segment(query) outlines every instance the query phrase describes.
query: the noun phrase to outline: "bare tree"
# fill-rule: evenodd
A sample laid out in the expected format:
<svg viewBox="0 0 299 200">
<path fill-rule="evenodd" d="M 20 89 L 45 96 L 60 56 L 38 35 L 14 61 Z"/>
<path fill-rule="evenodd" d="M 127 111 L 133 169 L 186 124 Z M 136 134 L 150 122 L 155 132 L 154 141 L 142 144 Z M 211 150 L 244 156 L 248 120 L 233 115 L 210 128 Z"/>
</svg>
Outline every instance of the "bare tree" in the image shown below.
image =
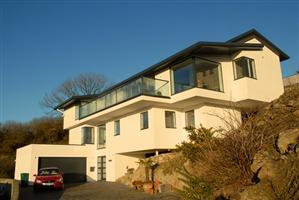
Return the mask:
<svg viewBox="0 0 299 200">
<path fill-rule="evenodd" d="M 67 99 L 73 97 L 71 96 L 86 95 L 92 95 L 100 93 L 102 91 L 110 85 L 107 79 L 104 75 L 92 73 L 86 73 L 65 81 L 52 91 L 50 93 L 46 93 L 40 103 L 43 108 L 49 109 L 53 110 L 53 108 Z"/>
</svg>

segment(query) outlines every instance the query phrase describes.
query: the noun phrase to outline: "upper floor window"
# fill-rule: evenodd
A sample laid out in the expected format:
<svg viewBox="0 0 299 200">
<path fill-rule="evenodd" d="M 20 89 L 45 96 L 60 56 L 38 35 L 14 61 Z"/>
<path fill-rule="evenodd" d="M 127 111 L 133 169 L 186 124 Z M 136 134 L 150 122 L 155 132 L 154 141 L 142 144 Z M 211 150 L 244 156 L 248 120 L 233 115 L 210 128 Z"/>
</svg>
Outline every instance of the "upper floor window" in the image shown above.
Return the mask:
<svg viewBox="0 0 299 200">
<path fill-rule="evenodd" d="M 189 59 L 185 61 L 176 66 L 173 70 L 173 92 L 174 94 L 185 90 L 194 87 L 194 79 L 193 60 L 191 59 Z"/>
<path fill-rule="evenodd" d="M 120 120 L 116 120 L 115 122 L 114 120 L 114 134 L 115 136 L 120 135 Z"/>
<path fill-rule="evenodd" d="M 92 127 L 82 127 L 82 144 L 94 144 L 94 128 Z"/>
<path fill-rule="evenodd" d="M 245 77 L 253 78 L 256 79 L 256 73 L 254 60 L 250 58 L 245 57 L 241 57 L 233 61 L 234 65 L 234 77 L 235 79 L 239 79 Z"/>
<path fill-rule="evenodd" d="M 176 128 L 176 116 L 174 111 L 165 111 L 165 124 L 166 128 Z"/>
<path fill-rule="evenodd" d="M 195 58 L 195 64 L 196 86 L 200 88 L 208 89 L 218 91 L 223 91 L 222 73 L 221 66 L 219 63 L 210 61 L 205 59 L 197 58 Z"/>
<path fill-rule="evenodd" d="M 146 129 L 149 127 L 148 122 L 148 112 L 144 112 L 140 114 L 140 124 L 141 130 Z"/>
<path fill-rule="evenodd" d="M 222 71 L 220 63 L 219 63 L 204 59 L 195 57 L 196 58 L 189 59 L 179 64 L 173 68 L 172 81 L 172 93 L 174 94 L 191 88 L 196 87 L 213 90 L 218 91 L 223 91 Z"/>
<path fill-rule="evenodd" d="M 105 125 L 102 125 L 98 127 L 98 143 L 97 148 L 104 148 L 106 143 L 106 129 Z"/>
<path fill-rule="evenodd" d="M 194 110 L 190 110 L 191 111 L 187 111 L 185 114 L 185 118 L 186 122 L 185 123 L 186 127 L 191 127 L 189 126 L 194 127 L 195 127 L 195 121 Z"/>
</svg>

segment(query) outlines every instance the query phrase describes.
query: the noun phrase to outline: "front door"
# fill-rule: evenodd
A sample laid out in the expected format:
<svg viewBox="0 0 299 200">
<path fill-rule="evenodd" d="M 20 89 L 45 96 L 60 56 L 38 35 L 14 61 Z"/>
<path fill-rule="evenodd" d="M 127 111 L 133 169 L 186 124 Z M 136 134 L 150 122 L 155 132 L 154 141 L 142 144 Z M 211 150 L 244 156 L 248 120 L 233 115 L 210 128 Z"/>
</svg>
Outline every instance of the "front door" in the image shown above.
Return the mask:
<svg viewBox="0 0 299 200">
<path fill-rule="evenodd" d="M 106 156 L 98 156 L 98 180 L 106 180 Z"/>
</svg>

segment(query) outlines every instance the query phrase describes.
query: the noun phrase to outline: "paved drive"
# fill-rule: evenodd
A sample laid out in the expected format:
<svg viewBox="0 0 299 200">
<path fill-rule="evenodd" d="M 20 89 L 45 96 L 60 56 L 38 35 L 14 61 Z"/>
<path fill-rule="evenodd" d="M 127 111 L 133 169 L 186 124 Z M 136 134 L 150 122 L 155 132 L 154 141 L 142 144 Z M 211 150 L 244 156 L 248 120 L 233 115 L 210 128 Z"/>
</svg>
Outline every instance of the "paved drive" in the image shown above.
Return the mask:
<svg viewBox="0 0 299 200">
<path fill-rule="evenodd" d="M 57 199 L 66 200 L 179 200 L 179 197 L 173 193 L 166 193 L 154 195 L 147 194 L 143 192 L 137 191 L 127 186 L 120 184 L 112 182 L 93 182 L 95 183 L 90 183 L 67 185 L 64 191 L 56 191 L 52 190 L 46 191 L 41 191 L 37 193 L 33 193 L 33 187 L 21 188 L 20 195 L 20 200 L 59 200 Z"/>
</svg>

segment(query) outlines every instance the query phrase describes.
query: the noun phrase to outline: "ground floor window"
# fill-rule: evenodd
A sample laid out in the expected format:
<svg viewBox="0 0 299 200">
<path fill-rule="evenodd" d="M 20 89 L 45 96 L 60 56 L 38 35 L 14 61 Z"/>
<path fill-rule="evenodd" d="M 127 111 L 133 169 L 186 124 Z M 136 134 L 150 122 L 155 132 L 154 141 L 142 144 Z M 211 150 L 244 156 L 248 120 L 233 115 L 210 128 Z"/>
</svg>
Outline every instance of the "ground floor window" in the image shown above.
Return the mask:
<svg viewBox="0 0 299 200">
<path fill-rule="evenodd" d="M 185 123 L 186 127 L 195 127 L 195 121 L 194 110 L 189 110 L 191 111 L 187 111 L 185 114 L 185 121 L 186 121 Z"/>
<path fill-rule="evenodd" d="M 115 122 L 114 120 L 114 134 L 115 136 L 120 135 L 120 120 L 116 120 Z"/>
<path fill-rule="evenodd" d="M 84 144 L 94 144 L 94 131 L 93 127 L 82 127 L 82 139 L 81 143 Z"/>
<path fill-rule="evenodd" d="M 144 112 L 140 114 L 140 124 L 141 130 L 146 129 L 149 127 L 148 120 L 148 112 Z"/>
<path fill-rule="evenodd" d="M 101 125 L 103 126 L 99 126 L 98 129 L 98 143 L 97 148 L 103 148 L 105 147 L 106 139 L 106 129 L 105 125 Z"/>
<path fill-rule="evenodd" d="M 166 128 L 176 128 L 176 116 L 174 111 L 165 111 L 165 124 Z"/>
</svg>

